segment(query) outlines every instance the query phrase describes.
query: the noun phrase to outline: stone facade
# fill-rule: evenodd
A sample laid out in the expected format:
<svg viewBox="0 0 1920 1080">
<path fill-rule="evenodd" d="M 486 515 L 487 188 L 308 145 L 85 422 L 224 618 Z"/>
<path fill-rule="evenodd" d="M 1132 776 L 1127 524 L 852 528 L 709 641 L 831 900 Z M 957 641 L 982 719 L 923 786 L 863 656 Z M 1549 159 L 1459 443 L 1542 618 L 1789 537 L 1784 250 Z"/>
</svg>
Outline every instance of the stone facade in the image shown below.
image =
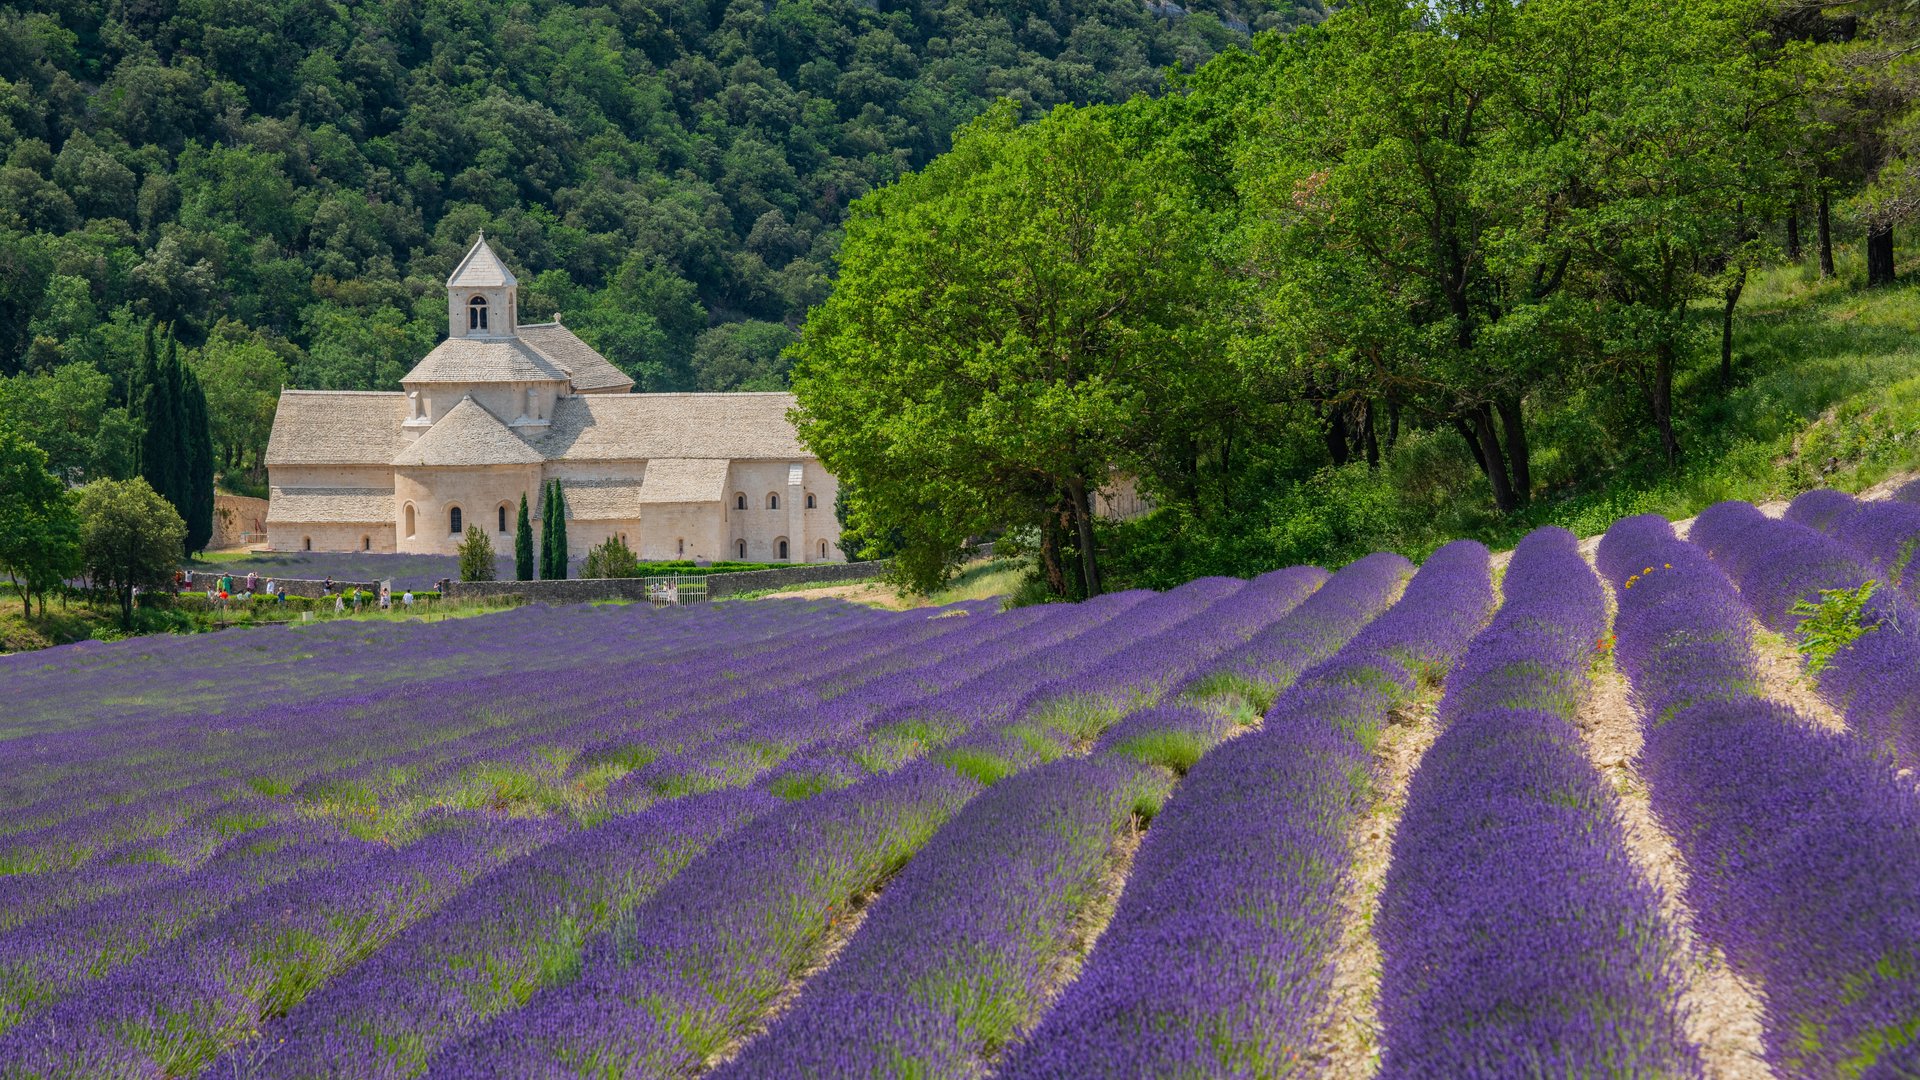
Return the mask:
<svg viewBox="0 0 1920 1080">
<path fill-rule="evenodd" d="M 265 521 L 269 549 L 454 554 L 468 524 L 487 530 L 498 553 L 511 553 L 519 500 L 525 495 L 537 540 L 546 481 L 559 480 L 566 494 L 568 546 L 576 554 L 617 535 L 645 559 L 843 562 L 835 506 L 837 482 L 801 444 L 787 416 L 794 403 L 788 394 L 632 394 L 632 381 L 559 323 L 520 325 L 517 318 L 517 281 L 481 238 L 448 280 L 449 336 L 402 379 L 399 393 L 283 391 L 267 456 L 271 495 Z"/>
</svg>

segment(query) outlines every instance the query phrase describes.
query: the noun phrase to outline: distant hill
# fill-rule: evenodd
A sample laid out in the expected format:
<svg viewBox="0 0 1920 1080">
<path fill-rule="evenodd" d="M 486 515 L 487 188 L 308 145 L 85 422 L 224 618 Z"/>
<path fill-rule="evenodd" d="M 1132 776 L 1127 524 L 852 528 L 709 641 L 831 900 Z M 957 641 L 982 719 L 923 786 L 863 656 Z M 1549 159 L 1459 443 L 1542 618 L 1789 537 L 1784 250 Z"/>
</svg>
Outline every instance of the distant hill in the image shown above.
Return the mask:
<svg viewBox="0 0 1920 1080">
<path fill-rule="evenodd" d="M 34 0 L 0 10 L 0 376 L 85 361 L 123 383 L 146 318 L 172 321 L 189 347 L 219 328 L 223 340 L 254 338 L 280 353 L 297 386 L 384 389 L 440 334 L 445 319 L 440 280 L 481 228 L 524 276 L 525 321 L 556 311 L 647 389 L 763 387 L 784 378 L 776 357 L 805 308 L 828 292 L 840 218 L 850 200 L 943 152 L 955 127 L 1001 96 L 1036 110 L 1156 91 L 1166 66 L 1191 66 L 1263 29 L 1319 19 L 1320 0 L 1262 0 L 859 3 L 855 0 L 622 0 L 604 5 L 383 0 L 333 4 L 304 0 Z"/>
</svg>

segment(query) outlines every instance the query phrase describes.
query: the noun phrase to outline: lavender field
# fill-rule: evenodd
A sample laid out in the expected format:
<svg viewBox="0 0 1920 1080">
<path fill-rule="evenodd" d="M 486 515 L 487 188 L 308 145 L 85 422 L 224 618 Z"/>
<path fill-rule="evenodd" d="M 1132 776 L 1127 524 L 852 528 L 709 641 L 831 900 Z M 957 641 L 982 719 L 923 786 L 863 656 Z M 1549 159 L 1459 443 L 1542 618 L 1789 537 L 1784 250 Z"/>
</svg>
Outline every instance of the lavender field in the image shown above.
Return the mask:
<svg viewBox="0 0 1920 1080">
<path fill-rule="evenodd" d="M 536 606 L 441 623 L 333 623 L 75 645 L 0 660 L 0 1077 L 1162 1077 L 1920 1077 L 1920 598 L 1904 571 L 1920 534 L 1920 508 L 1817 491 L 1774 519 L 1743 503 L 1713 507 L 1683 536 L 1660 517 L 1623 519 L 1593 549 L 1557 528 L 1534 532 L 1501 564 L 1474 542 L 1448 544 L 1419 566 L 1379 553 L 1330 574 L 1312 567 L 1002 612 L 986 601 L 904 613 L 793 599 L 682 608 Z M 1769 643 L 1800 634 L 1796 602 L 1875 581 L 1858 636 L 1813 675 L 1767 662 Z"/>
</svg>

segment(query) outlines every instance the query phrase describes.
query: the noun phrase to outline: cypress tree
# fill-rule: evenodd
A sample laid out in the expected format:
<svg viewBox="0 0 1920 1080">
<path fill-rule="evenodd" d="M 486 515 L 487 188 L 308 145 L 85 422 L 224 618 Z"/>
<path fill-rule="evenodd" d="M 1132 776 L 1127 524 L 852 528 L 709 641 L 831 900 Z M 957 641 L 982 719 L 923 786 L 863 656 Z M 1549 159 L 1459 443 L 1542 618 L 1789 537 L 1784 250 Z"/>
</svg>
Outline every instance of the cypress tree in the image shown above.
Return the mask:
<svg viewBox="0 0 1920 1080">
<path fill-rule="evenodd" d="M 543 487 L 541 545 L 539 575 L 542 580 L 552 580 L 553 576 L 554 510 L 553 481 L 548 481 Z"/>
<path fill-rule="evenodd" d="M 569 556 L 565 520 L 565 507 L 563 490 L 558 479 L 553 482 L 553 501 L 555 508 L 554 578 L 558 580 L 567 578 L 569 573 Z"/>
<path fill-rule="evenodd" d="M 182 367 L 184 422 L 182 429 L 186 444 L 188 510 L 181 515 L 187 527 L 186 544 L 188 553 L 204 550 L 212 538 L 215 497 L 213 453 L 205 394 L 196 375 L 188 368 Z"/>
<path fill-rule="evenodd" d="M 179 495 L 185 468 L 179 454 L 178 412 L 176 396 L 167 376 L 167 369 L 159 360 L 155 344 L 155 326 L 150 322 L 145 333 L 140 377 L 140 409 L 143 425 L 140 447 L 140 474 L 157 493 L 179 508 L 184 501 Z"/>
<path fill-rule="evenodd" d="M 532 580 L 535 575 L 535 567 L 533 545 L 527 500 L 524 491 L 520 499 L 516 524 L 515 539 L 515 558 L 516 578 L 521 581 Z"/>
</svg>

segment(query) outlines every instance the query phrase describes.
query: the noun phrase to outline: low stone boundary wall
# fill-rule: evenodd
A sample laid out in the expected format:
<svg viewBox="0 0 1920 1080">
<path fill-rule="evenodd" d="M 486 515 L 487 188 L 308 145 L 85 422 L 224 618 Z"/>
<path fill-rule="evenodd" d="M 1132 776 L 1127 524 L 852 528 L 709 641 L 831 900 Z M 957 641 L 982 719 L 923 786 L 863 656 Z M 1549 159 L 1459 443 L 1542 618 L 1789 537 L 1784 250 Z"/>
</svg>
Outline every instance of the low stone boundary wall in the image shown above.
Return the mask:
<svg viewBox="0 0 1920 1080">
<path fill-rule="evenodd" d="M 452 600 L 505 596 L 521 597 L 531 602 L 565 604 L 614 599 L 648 600 L 648 578 L 633 578 L 512 581 L 451 582 L 445 595 Z M 704 575 L 708 600 L 796 585 L 825 584 L 870 579 L 884 572 L 885 562 L 802 564 L 763 570 Z M 672 575 L 698 581 L 702 575 L 681 573 Z"/>
<path fill-rule="evenodd" d="M 256 593 L 264 593 L 267 581 L 272 580 L 278 589 L 289 596 L 317 598 L 328 594 L 323 579 L 288 578 L 261 574 L 256 571 Z M 183 591 L 204 593 L 208 588 L 215 588 L 223 572 L 200 571 L 195 570 L 193 587 Z M 378 582 L 356 582 L 335 580 L 333 584 L 333 593 L 354 589 L 378 592 Z M 234 594 L 245 590 L 245 573 L 232 574 Z M 395 589 L 396 598 L 403 590 Z"/>
<path fill-rule="evenodd" d="M 770 589 L 809 584 L 828 584 L 869 579 L 880 576 L 886 569 L 885 561 L 805 564 L 766 570 L 737 572 L 706 577 L 708 599 Z"/>
</svg>

